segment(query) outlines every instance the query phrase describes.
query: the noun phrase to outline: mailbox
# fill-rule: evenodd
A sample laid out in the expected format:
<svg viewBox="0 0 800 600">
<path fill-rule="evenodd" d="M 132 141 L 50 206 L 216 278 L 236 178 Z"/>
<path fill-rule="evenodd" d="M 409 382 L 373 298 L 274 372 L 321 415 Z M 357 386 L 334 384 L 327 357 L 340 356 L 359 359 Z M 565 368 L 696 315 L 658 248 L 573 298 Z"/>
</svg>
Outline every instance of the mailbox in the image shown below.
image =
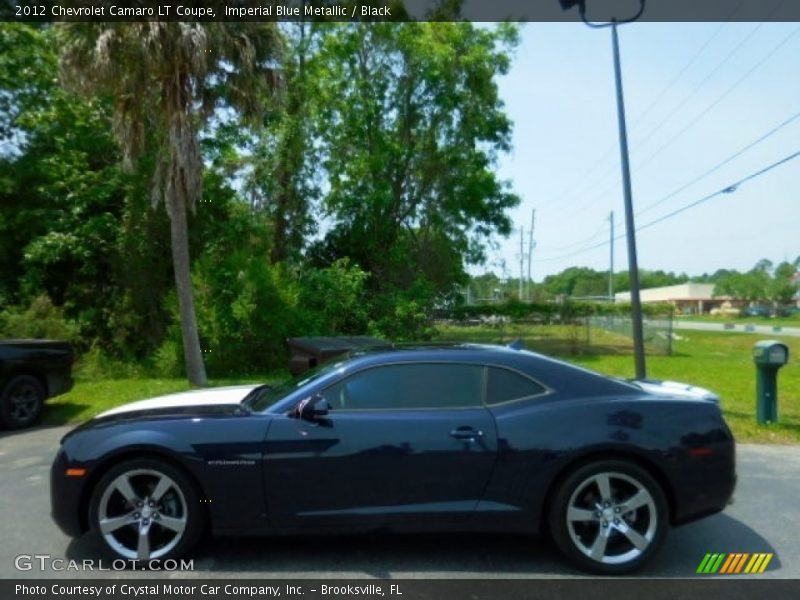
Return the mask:
<svg viewBox="0 0 800 600">
<path fill-rule="evenodd" d="M 764 340 L 756 343 L 753 349 L 753 360 L 756 366 L 757 394 L 756 400 L 757 404 L 756 409 L 757 423 L 762 424 L 778 421 L 778 414 L 777 373 L 779 369 L 788 362 L 789 354 L 788 346 L 781 342 L 773 340 Z"/>
</svg>

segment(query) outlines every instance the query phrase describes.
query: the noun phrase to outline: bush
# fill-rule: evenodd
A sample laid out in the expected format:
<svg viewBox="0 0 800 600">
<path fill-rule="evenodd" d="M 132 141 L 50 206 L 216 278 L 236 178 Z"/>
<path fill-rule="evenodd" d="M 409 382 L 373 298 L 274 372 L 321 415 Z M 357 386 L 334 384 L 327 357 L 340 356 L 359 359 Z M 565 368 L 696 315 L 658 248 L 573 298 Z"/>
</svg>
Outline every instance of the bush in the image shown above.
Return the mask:
<svg viewBox="0 0 800 600">
<path fill-rule="evenodd" d="M 365 293 L 365 283 L 369 275 L 356 265 L 351 265 L 347 257 L 336 261 L 328 267 L 308 269 L 301 274 L 297 324 L 303 335 L 335 335 L 362 334 L 366 332 L 368 321 L 368 303 Z"/>
<path fill-rule="evenodd" d="M 370 334 L 396 341 L 423 340 L 430 340 L 435 334 L 431 321 L 437 296 L 434 286 L 425 278 L 419 277 L 406 289 L 383 289 L 376 297 L 373 307 L 373 319 L 370 323 Z"/>
<path fill-rule="evenodd" d="M 153 357 L 153 361 L 152 370 L 154 375 L 165 378 L 182 377 L 185 373 L 185 368 L 182 345 L 180 342 L 176 342 L 173 336 L 166 339 L 156 351 Z M 180 336 L 179 330 L 176 335 Z"/>
<path fill-rule="evenodd" d="M 55 339 L 68 341 L 73 343 L 78 340 L 78 328 L 75 323 L 65 318 L 62 309 L 54 305 L 48 296 L 42 295 L 33 299 L 28 307 L 10 307 L 0 313 L 0 336 L 6 338 Z"/>
<path fill-rule="evenodd" d="M 75 372 L 78 377 L 89 379 L 123 379 L 143 377 L 149 375 L 149 369 L 145 366 L 135 362 L 121 360 L 107 355 L 96 341 L 80 358 L 75 367 Z"/>
</svg>

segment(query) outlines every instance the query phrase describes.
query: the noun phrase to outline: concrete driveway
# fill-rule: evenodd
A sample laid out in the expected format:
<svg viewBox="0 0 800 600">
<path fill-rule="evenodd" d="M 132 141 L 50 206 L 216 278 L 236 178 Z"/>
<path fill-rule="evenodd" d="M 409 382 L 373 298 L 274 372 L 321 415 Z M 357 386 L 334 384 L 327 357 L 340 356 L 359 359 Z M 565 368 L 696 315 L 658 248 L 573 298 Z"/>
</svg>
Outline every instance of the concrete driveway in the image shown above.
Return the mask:
<svg viewBox="0 0 800 600">
<path fill-rule="evenodd" d="M 170 572 L 169 578 L 236 578 L 259 577 L 281 579 L 312 578 L 484 578 L 573 577 L 582 575 L 564 562 L 550 541 L 521 535 L 462 535 L 284 538 L 217 540 L 206 541 L 194 556 L 194 572 Z M 707 552 L 772 552 L 776 554 L 763 575 L 739 577 L 800 578 L 800 446 L 740 445 L 738 451 L 739 484 L 734 503 L 724 513 L 670 531 L 661 553 L 638 575 L 646 577 L 695 577 L 695 570 Z M 0 433 L 0 503 L 4 513 L 0 523 L 0 578 L 165 577 L 165 572 L 94 572 L 39 570 L 17 571 L 14 559 L 21 554 L 81 560 L 103 556 L 99 541 L 90 535 L 75 541 L 67 537 L 51 522 L 49 514 L 49 467 L 66 427 Z"/>
</svg>

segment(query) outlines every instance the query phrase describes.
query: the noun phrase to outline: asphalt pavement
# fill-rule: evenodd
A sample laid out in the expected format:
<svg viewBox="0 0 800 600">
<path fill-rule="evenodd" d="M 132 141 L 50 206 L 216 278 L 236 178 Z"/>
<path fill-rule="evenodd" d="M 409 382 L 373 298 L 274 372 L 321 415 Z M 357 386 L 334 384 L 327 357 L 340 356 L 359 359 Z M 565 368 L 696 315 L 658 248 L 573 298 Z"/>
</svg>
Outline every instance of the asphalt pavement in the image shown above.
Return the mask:
<svg viewBox="0 0 800 600">
<path fill-rule="evenodd" d="M 48 470 L 66 426 L 0 433 L 0 541 L 0 578 L 96 578 L 100 577 L 183 578 L 257 578 L 284 579 L 317 578 L 569 578 L 583 575 L 565 562 L 548 539 L 519 535 L 460 535 L 311 537 L 206 540 L 194 555 L 194 571 L 154 572 L 124 572 L 39 569 L 41 559 L 23 559 L 21 565 L 32 563 L 30 570 L 17 570 L 18 556 L 38 556 L 79 561 L 104 557 L 99 541 L 91 535 L 74 541 L 63 534 L 50 519 Z M 739 481 L 734 504 L 718 515 L 671 530 L 659 555 L 636 575 L 644 577 L 693 577 L 706 552 L 771 552 L 775 554 L 762 578 L 800 578 L 800 446 L 741 445 L 737 448 Z"/>
</svg>

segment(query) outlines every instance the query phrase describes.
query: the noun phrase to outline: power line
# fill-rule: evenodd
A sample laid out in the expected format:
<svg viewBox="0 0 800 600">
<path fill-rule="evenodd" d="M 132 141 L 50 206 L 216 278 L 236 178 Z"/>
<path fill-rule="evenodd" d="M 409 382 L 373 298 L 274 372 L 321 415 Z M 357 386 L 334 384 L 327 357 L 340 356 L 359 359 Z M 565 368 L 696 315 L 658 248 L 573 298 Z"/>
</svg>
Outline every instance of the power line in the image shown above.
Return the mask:
<svg viewBox="0 0 800 600">
<path fill-rule="evenodd" d="M 702 54 L 725 26 L 729 24 L 729 19 L 736 13 L 745 0 L 741 0 L 739 4 L 732 10 L 727 21 L 720 24 L 711 35 L 693 55 L 689 60 L 662 90 L 644 111 L 639 114 L 634 121 L 631 128 L 635 128 L 654 107 L 658 105 L 661 100 L 690 68 Z M 607 151 L 596 160 L 592 164 L 585 172 L 578 181 L 582 180 L 595 171 L 595 169 L 608 159 L 616 149 L 615 147 L 609 147 Z M 571 186 L 569 186 L 556 198 L 559 200 L 567 196 Z M 606 179 L 604 175 L 601 179 Z"/>
<path fill-rule="evenodd" d="M 768 172 L 800 156 L 800 150 L 772 164 L 733 183 L 717 191 L 691 203 L 683 206 L 665 215 L 647 223 L 637 228 L 637 232 L 662 222 L 687 210 L 703 203 L 717 196 L 724 194 L 729 194 L 735 192 L 739 186 Z"/>
<path fill-rule="evenodd" d="M 728 22 L 722 22 L 701 47 L 684 66 L 680 71 L 661 91 L 646 109 L 640 113 L 633 123 L 632 128 L 636 127 L 650 112 L 669 92 L 680 79 L 696 61 L 699 57 L 716 37 L 724 27 L 728 25 Z"/>
<path fill-rule="evenodd" d="M 645 117 L 675 85 L 697 60 L 721 31 L 725 27 L 729 24 L 733 16 L 737 13 L 744 3 L 745 0 L 741 0 L 731 11 L 726 18 L 715 30 L 712 34 L 695 53 L 679 72 L 661 91 L 653 102 L 637 117 L 632 126 L 632 128 L 642 121 Z M 740 48 L 760 26 L 758 26 L 722 61 L 697 87 L 701 86 Z M 782 5 L 785 0 L 782 0 L 778 6 Z"/>
<path fill-rule="evenodd" d="M 567 249 L 572 248 L 583 245 L 597 238 L 606 231 L 606 226 L 602 225 L 595 233 L 588 237 L 572 243 L 557 247 L 551 248 L 551 252 L 559 252 Z"/>
<path fill-rule="evenodd" d="M 799 118 L 800 118 L 800 112 L 793 115 L 778 125 L 768 132 L 717 164 L 662 198 L 647 206 L 636 213 L 638 216 L 647 212 L 695 184 L 740 156 L 760 143 L 773 135 Z"/>
<path fill-rule="evenodd" d="M 695 86 L 690 93 L 683 98 L 660 122 L 645 135 L 641 139 L 637 140 L 637 145 L 642 146 L 656 133 L 662 128 L 664 124 L 672 118 L 689 100 L 693 98 L 712 77 L 742 48 L 763 25 L 763 22 L 758 24 L 746 35 L 744 39 L 731 50 L 722 61 L 713 68 L 700 83 Z"/>
<path fill-rule="evenodd" d="M 800 27 L 797 27 L 786 36 L 759 61 L 729 87 L 665 143 L 643 161 L 637 165 L 637 170 L 643 169 L 647 165 L 682 136 L 707 114 L 720 103 L 757 70 L 765 64 L 768 60 L 800 31 Z M 611 185 L 606 187 L 599 193 L 589 197 L 589 201 L 597 200 L 605 196 L 619 185 L 621 181 L 618 177 Z M 736 51 L 763 23 L 757 26 L 732 52 Z M 722 62 L 727 61 L 731 54 Z M 708 79 L 709 75 L 700 85 Z"/>
<path fill-rule="evenodd" d="M 721 95 L 698 114 L 685 126 L 676 134 L 657 150 L 636 167 L 641 169 L 664 150 L 671 145 L 704 116 L 721 102 L 752 74 L 764 64 L 781 48 L 800 31 L 800 26 L 793 30 L 785 37 L 761 60 L 750 69 Z"/>
<path fill-rule="evenodd" d="M 658 123 L 655 128 L 650 130 L 643 139 L 637 141 L 635 145 L 640 146 L 668 120 L 690 99 L 696 94 L 699 90 L 752 36 L 764 23 L 760 23 L 719 63 L 715 67 L 682 101 L 669 112 L 667 116 Z M 686 64 L 653 101 L 635 120 L 630 129 L 634 129 L 659 102 L 706 49 L 728 22 L 723 22 L 696 52 Z M 613 154 L 614 148 L 609 148 L 600 158 L 595 161 L 587 172 L 583 175 L 581 179 L 589 175 L 602 163 Z M 606 170 L 604 174 L 591 185 L 578 189 L 591 189 L 606 180 L 614 171 Z M 741 6 L 741 1 L 730 14 L 729 18 L 733 16 Z M 567 195 L 568 187 L 559 197 L 559 199 Z"/>
<path fill-rule="evenodd" d="M 704 203 L 720 195 L 733 193 L 743 184 L 756 178 L 790 161 L 800 157 L 800 150 L 783 158 L 716 191 L 636 228 L 637 232 L 646 229 L 684 212 L 689 209 Z M 609 244 L 610 241 L 603 241 L 560 256 L 543 259 L 539 259 L 540 262 L 550 262 L 572 257 Z M 625 237 L 624 233 L 612 238 L 615 240 L 619 240 Z"/>
</svg>

